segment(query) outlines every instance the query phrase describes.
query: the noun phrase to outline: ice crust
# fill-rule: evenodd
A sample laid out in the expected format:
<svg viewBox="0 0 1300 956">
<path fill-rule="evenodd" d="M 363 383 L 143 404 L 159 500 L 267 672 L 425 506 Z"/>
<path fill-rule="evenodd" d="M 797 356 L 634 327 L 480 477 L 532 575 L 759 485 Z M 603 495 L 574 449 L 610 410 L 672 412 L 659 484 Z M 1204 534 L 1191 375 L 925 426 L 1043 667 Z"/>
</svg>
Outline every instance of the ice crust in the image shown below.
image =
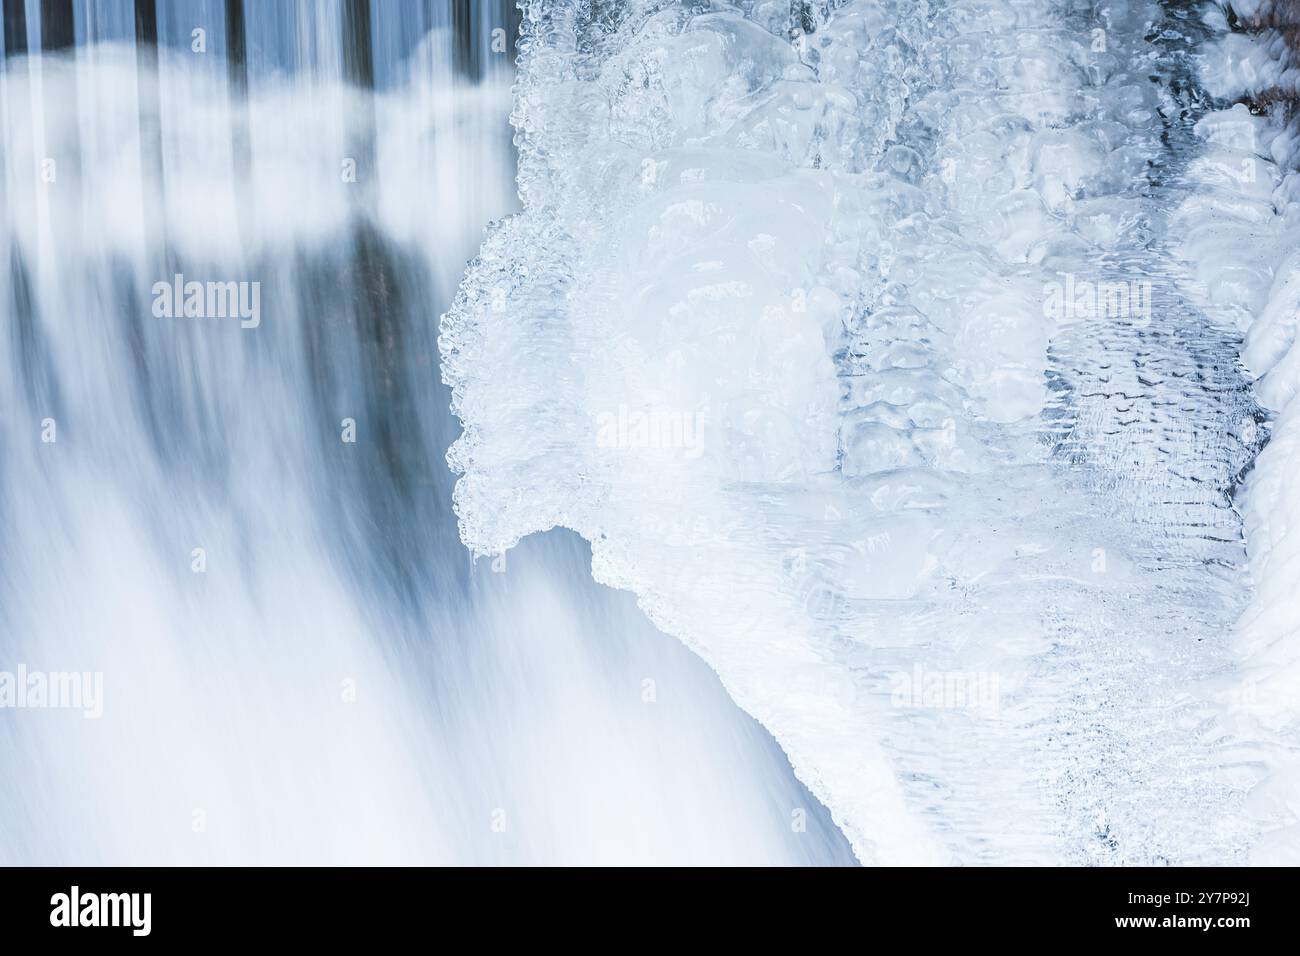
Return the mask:
<svg viewBox="0 0 1300 956">
<path fill-rule="evenodd" d="M 1167 249 L 1171 215 L 1202 200 L 1179 179 L 1199 148 L 1167 83 L 1204 25 L 1168 21 L 1169 44 L 1145 42 L 1165 16 L 1154 3 L 1110 3 L 1102 18 L 1075 4 L 858 2 L 808 5 L 810 20 L 792 20 L 788 2 L 694 5 L 639 0 L 619 5 L 537 2 L 528 6 L 515 108 L 523 213 L 494 225 L 442 325 L 443 370 L 465 431 L 450 452 L 463 540 L 475 553 L 498 554 L 533 532 L 564 525 L 591 541 L 596 579 L 635 592 L 648 616 L 708 660 L 738 703 L 768 726 L 865 862 L 1224 862 L 1241 857 L 1259 825 L 1242 806 L 1250 774 L 1229 769 L 1225 695 L 1236 685 L 1228 632 L 1246 597 L 1242 539 L 1231 491 L 1259 442 L 1240 427 L 1256 420 L 1233 327 L 1194 305 L 1196 280 Z M 1148 315 L 1097 316 L 1051 307 L 1051 288 L 1066 281 L 1155 281 Z M 996 686 L 993 708 L 906 692 L 937 674 L 941 685 Z M 702 440 L 655 441 L 693 426 Z"/>
<path fill-rule="evenodd" d="M 1183 238 L 1178 252 L 1194 269 L 1189 286 L 1200 300 L 1246 333 L 1241 360 L 1254 379 L 1254 392 L 1275 417 L 1263 425 L 1270 437 L 1247 481 L 1242 505 L 1254 590 L 1250 604 L 1238 623 L 1234 644 L 1242 662 L 1241 680 L 1226 693 L 1233 724 L 1251 744 L 1246 752 L 1262 769 L 1262 781 L 1251 789 L 1249 806 L 1262 822 L 1262 833 L 1250 852 L 1254 863 L 1293 865 L 1300 863 L 1300 491 L 1295 478 L 1300 465 L 1300 404 L 1293 401 L 1300 384 L 1300 349 L 1296 345 L 1296 324 L 1300 309 L 1300 151 L 1296 104 L 1300 97 L 1300 60 L 1295 49 L 1297 14 L 1293 4 L 1256 0 L 1234 4 L 1235 30 L 1220 7 L 1210 7 L 1205 20 L 1216 32 L 1207 42 L 1200 76 L 1221 107 L 1204 115 L 1195 128 L 1205 148 L 1188 172 L 1196 187 L 1174 220 Z"/>
</svg>

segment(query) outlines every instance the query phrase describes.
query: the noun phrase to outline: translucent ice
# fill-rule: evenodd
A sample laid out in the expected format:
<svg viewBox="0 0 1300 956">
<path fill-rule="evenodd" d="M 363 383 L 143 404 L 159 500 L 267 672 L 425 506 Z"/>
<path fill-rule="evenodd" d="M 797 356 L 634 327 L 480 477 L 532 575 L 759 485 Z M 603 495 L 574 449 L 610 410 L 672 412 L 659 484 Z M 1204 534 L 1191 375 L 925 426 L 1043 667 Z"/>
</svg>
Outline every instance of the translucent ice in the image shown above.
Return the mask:
<svg viewBox="0 0 1300 956">
<path fill-rule="evenodd" d="M 1098 21 L 1066 4 L 856 2 L 807 5 L 796 19 L 787 3 L 711 3 L 703 14 L 664 0 L 597 6 L 538 1 L 529 5 L 515 112 L 524 210 L 492 230 L 442 325 L 443 370 L 465 430 L 450 452 L 463 539 L 477 553 L 499 553 L 532 532 L 565 525 L 591 541 L 596 579 L 634 591 L 647 614 L 712 664 L 735 699 L 772 731 L 866 862 L 1223 862 L 1243 855 L 1258 825 L 1242 807 L 1251 779 L 1234 770 L 1223 704 L 1202 690 L 1236 680 L 1228 633 L 1248 594 L 1233 487 L 1261 440 L 1240 426 L 1257 420 L 1232 323 L 1205 310 L 1195 276 L 1169 248 L 1171 216 L 1197 193 L 1183 171 L 1213 154 L 1192 135 L 1195 102 L 1188 51 L 1203 31 L 1145 2 L 1112 4 Z M 643 442 L 669 422 L 699 442 Z"/>
</svg>

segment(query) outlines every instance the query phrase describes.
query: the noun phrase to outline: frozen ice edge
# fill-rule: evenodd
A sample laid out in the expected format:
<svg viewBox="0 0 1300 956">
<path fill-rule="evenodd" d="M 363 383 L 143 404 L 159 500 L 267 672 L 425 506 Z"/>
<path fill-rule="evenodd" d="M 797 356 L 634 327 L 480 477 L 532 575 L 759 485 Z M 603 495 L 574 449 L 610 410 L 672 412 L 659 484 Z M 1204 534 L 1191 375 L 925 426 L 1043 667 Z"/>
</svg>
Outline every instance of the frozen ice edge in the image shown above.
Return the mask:
<svg viewBox="0 0 1300 956">
<path fill-rule="evenodd" d="M 1264 0 L 1231 3 L 1235 20 L 1230 26 L 1226 2 L 1206 8 L 1206 22 L 1215 32 L 1202 60 L 1202 83 L 1227 107 L 1208 113 L 1195 128 L 1206 148 L 1191 173 L 1197 188 L 1178 215 L 1184 238 L 1179 253 L 1194 268 L 1193 294 L 1246 332 L 1242 357 L 1261 403 L 1273 412 L 1268 441 L 1246 483 L 1243 508 L 1254 591 L 1236 629 L 1235 646 L 1242 663 L 1242 678 L 1221 698 L 1242 737 L 1255 743 L 1245 756 L 1258 764 L 1260 781 L 1251 788 L 1248 805 L 1263 831 L 1250 850 L 1251 863 L 1269 865 L 1300 864 L 1300 597 L 1300 494 L 1294 480 L 1300 461 L 1300 406 L 1293 399 L 1300 386 L 1300 349 L 1296 345 L 1296 324 L 1300 309 L 1300 150 L 1300 115 L 1300 58 L 1294 46 L 1294 5 Z"/>
<path fill-rule="evenodd" d="M 952 820 L 917 813 L 882 747 L 871 675 L 835 656 L 861 602 L 916 600 L 948 572 L 954 580 L 994 579 L 1038 547 L 1045 528 L 1025 527 L 1026 541 L 996 544 L 977 529 L 936 556 L 927 507 L 961 497 L 952 480 L 987 473 L 991 436 L 1028 470 L 1041 466 L 1020 423 L 1039 414 L 1052 325 L 1035 309 L 1042 267 L 1080 234 L 1104 247 L 1132 204 L 1115 192 L 1142 157 L 1153 92 L 1123 81 L 1122 14 L 1111 23 L 1113 56 L 1084 62 L 1099 87 L 1118 76 L 1104 109 L 1119 117 L 1062 127 L 1076 90 L 1071 73 L 1091 37 L 1045 11 L 1021 12 L 1041 34 L 999 98 L 939 90 L 913 102 L 906 82 L 928 66 L 878 4 L 849 4 L 817 33 L 820 79 L 814 80 L 771 31 L 720 13 L 684 25 L 664 4 L 633 4 L 607 47 L 571 5 L 532 5 L 516 111 L 525 215 L 495 226 L 443 326 L 444 371 L 466 430 L 448 457 L 462 475 L 455 502 L 466 544 L 478 553 L 498 553 L 532 532 L 565 525 L 591 540 L 596 580 L 635 591 L 646 614 L 709 661 L 737 702 L 774 732 L 801 779 L 824 801 L 864 862 L 949 862 L 986 852 L 939 836 Z M 862 216 L 887 218 L 899 235 L 935 195 L 946 197 L 947 219 L 977 238 L 939 247 L 988 282 L 969 284 L 957 309 L 930 300 L 924 336 L 890 280 L 914 265 L 881 254 L 891 239 L 863 253 Z M 634 467 L 592 438 L 592 420 L 628 405 L 682 414 L 708 410 L 723 445 L 698 459 L 637 455 Z M 846 424 L 835 378 L 842 313 L 856 302 L 885 319 L 850 331 L 889 356 Z M 694 263 L 719 272 L 719 280 L 684 284 L 649 300 L 621 276 L 672 277 L 675 247 L 714 249 Z M 906 387 L 907 421 L 875 406 L 891 372 L 936 359 L 952 371 Z M 928 155 L 885 145 L 910 108 L 951 134 Z M 869 580 L 854 575 L 819 521 L 830 509 L 839 535 L 879 558 Z M 737 278 L 729 258 L 739 246 L 717 224 L 758 206 L 743 244 L 761 266 Z M 1042 576 L 1078 581 L 1094 528 L 1046 561 Z M 984 41 L 1010 27 L 998 5 L 964 4 L 962 30 Z M 1046 839 L 1060 823 L 1055 794 L 1035 793 L 1026 814 Z M 914 73 L 860 75 L 864 37 L 892 67 L 914 54 Z M 758 400 L 743 387 L 756 355 L 773 359 Z M 1018 667 L 1045 652 L 1033 639 L 995 652 Z M 957 58 L 957 71 L 980 68 L 953 38 L 922 53 Z M 668 312 L 660 329 L 639 321 L 627 301 Z M 1103 820 L 1083 840 L 1108 839 L 1134 822 Z M 1098 785 L 1085 781 L 1070 814 L 1082 816 Z M 688 304 L 693 325 L 673 325 L 674 302 Z M 1131 29 L 1154 7 L 1136 3 L 1127 9 Z M 738 487 L 783 505 L 764 511 Z M 1103 199 L 1072 203 L 1081 186 Z M 884 165 L 893 175 L 871 178 L 860 171 Z M 1024 795 L 1024 780 L 993 786 Z M 979 219 L 995 219 L 1004 228 L 980 232 Z M 799 169 L 815 151 L 821 170 Z M 877 508 L 854 511 L 864 494 Z M 872 289 L 864 263 L 881 276 Z M 1053 221 L 1070 212 L 1069 231 Z"/>
</svg>

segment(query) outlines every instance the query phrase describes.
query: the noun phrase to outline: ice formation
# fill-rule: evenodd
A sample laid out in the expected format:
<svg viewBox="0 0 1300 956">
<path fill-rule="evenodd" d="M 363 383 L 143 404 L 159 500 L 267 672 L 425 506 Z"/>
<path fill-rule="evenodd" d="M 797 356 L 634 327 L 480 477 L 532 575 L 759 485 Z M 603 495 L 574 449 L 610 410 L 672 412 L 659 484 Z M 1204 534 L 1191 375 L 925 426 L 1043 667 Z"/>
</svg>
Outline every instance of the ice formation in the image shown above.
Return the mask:
<svg viewBox="0 0 1300 956">
<path fill-rule="evenodd" d="M 523 211 L 493 227 L 442 325 L 443 370 L 465 431 L 450 451 L 463 541 L 477 553 L 498 554 L 533 532 L 564 525 L 591 541 L 596 579 L 634 592 L 650 618 L 703 656 L 738 703 L 769 728 L 867 863 L 1221 863 L 1285 852 L 1294 792 L 1256 784 L 1290 757 L 1294 688 L 1295 499 L 1284 468 L 1299 453 L 1284 408 L 1251 486 L 1247 524 L 1259 588 L 1252 604 L 1236 490 L 1267 430 L 1239 357 L 1260 380 L 1260 399 L 1279 410 L 1293 389 L 1296 257 L 1287 258 L 1289 179 L 1277 181 L 1295 135 L 1260 117 L 1247 120 L 1272 145 L 1245 151 L 1218 143 L 1224 96 L 1197 65 L 1218 44 L 1287 79 L 1284 47 L 1261 34 L 1247 50 L 1226 23 L 1178 4 L 883 0 L 819 3 L 634 0 L 620 4 L 536 1 L 527 6 L 515 111 Z M 1268 678 L 1243 684 L 1242 651 Z"/>
<path fill-rule="evenodd" d="M 1200 77 L 1220 108 L 1205 113 L 1195 128 L 1204 145 L 1187 176 L 1197 187 L 1180 208 L 1175 221 L 1182 238 L 1179 252 L 1194 268 L 1188 284 L 1203 305 L 1246 333 L 1242 358 L 1260 402 L 1276 416 L 1265 425 L 1270 436 L 1246 485 L 1243 508 L 1254 591 L 1234 641 L 1244 667 L 1240 678 L 1226 695 L 1233 728 L 1252 743 L 1241 754 L 1263 769 L 1263 780 L 1251 790 L 1249 807 L 1264 827 L 1250 854 L 1254 862 L 1293 865 L 1300 860 L 1300 544 L 1300 493 L 1295 478 L 1300 462 L 1300 404 L 1292 401 L 1300 384 L 1300 348 L 1296 347 L 1296 324 L 1300 311 L 1300 158 L 1296 104 L 1300 99 L 1300 11 L 1293 3 L 1251 0 L 1211 8 L 1206 21 L 1215 31 L 1206 46 Z"/>
</svg>

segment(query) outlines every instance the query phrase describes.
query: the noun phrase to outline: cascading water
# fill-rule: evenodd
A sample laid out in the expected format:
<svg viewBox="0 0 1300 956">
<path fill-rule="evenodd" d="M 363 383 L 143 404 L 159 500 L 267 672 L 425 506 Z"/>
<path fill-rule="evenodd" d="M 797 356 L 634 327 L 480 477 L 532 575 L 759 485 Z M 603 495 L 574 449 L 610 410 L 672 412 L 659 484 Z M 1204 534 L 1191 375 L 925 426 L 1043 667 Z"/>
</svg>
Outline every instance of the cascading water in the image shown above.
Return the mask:
<svg viewBox="0 0 1300 956">
<path fill-rule="evenodd" d="M 1164 864 L 1295 860 L 1299 845 L 1294 457 L 1298 298 L 1294 32 L 1281 4 L 1052 0 L 528 0 L 523 4 L 384 0 L 2 0 L 0 339 L 0 863 L 651 862 Z"/>
<path fill-rule="evenodd" d="M 458 538 L 444 453 L 457 432 L 438 373 L 436 324 L 486 223 L 514 209 L 508 117 L 516 14 L 506 3 L 4 1 L 0 263 L 0 394 L 5 412 L 0 432 L 0 673 L 99 674 L 98 714 L 44 705 L 26 687 L 0 711 L 0 863 L 751 862 L 850 863 L 850 850 L 767 734 L 730 702 L 706 666 L 648 624 L 630 599 L 592 583 L 582 543 L 557 531 L 495 563 L 472 561 Z"/>
</svg>

